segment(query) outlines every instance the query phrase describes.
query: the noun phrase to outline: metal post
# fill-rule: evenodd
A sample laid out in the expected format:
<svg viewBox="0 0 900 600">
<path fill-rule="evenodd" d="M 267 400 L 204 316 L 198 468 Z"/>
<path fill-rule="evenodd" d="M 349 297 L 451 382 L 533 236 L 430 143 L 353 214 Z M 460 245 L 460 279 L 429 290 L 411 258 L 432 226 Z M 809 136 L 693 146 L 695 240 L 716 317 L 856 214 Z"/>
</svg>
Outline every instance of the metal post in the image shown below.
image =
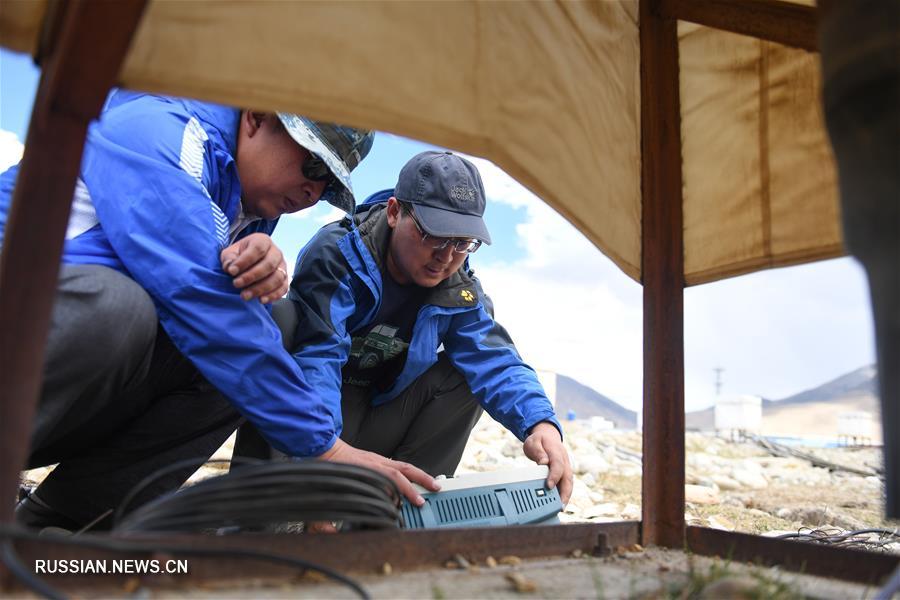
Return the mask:
<svg viewBox="0 0 900 600">
<path fill-rule="evenodd" d="M 70 206 L 88 123 L 99 114 L 105 96 L 117 80 L 119 70 L 143 10 L 146 0 L 74 0 L 56 5 L 59 35 L 48 50 L 29 128 L 0 256 L 0 437 L 0 523 L 11 522 L 20 471 L 26 463 L 32 420 L 41 386 L 43 357 Z M 47 29 L 58 29 L 52 23 Z"/>
<path fill-rule="evenodd" d="M 644 543 L 683 548 L 685 536 L 684 505 L 685 464 L 684 411 L 683 270 L 682 188 L 678 48 L 676 20 L 660 16 L 660 0 L 640 0 L 642 199 L 642 266 L 644 321 L 644 391 L 642 509 L 642 535 Z"/>
</svg>

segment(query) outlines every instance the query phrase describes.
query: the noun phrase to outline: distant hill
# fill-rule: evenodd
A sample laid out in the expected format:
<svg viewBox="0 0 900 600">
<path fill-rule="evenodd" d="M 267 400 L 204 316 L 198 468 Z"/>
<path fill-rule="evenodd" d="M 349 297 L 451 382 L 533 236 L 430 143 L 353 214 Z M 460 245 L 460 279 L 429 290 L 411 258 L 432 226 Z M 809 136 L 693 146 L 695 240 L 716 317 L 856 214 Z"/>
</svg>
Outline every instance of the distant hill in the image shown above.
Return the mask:
<svg viewBox="0 0 900 600">
<path fill-rule="evenodd" d="M 557 374 L 556 393 L 556 411 L 560 420 L 564 420 L 571 409 L 579 419 L 600 416 L 614 422 L 617 429 L 633 429 L 637 427 L 637 416 L 636 412 L 628 410 L 609 398 L 569 377 Z"/>
<path fill-rule="evenodd" d="M 763 433 L 769 435 L 812 435 L 835 436 L 838 414 L 847 411 L 866 411 L 871 413 L 876 421 L 880 421 L 880 409 L 877 397 L 877 372 L 874 365 L 867 365 L 818 386 L 779 400 L 762 399 Z M 711 430 L 714 426 L 714 408 L 710 408 L 686 413 L 686 428 Z M 880 440 L 880 431 L 873 431 L 873 440 Z"/>
<path fill-rule="evenodd" d="M 855 396 L 871 396 L 874 400 L 877 396 L 877 371 L 875 365 L 869 365 L 857 369 L 819 386 L 782 399 L 773 401 L 767 400 L 763 404 L 783 406 L 793 404 L 801 404 L 813 402 L 826 402 L 844 399 Z"/>
</svg>

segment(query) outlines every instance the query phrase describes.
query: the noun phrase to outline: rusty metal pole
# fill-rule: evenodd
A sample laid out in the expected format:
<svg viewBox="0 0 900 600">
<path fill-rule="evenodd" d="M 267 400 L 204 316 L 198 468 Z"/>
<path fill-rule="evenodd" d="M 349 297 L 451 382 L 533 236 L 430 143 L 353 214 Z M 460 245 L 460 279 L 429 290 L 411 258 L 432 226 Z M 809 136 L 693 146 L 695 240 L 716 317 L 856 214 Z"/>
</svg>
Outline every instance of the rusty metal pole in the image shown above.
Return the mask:
<svg viewBox="0 0 900 600">
<path fill-rule="evenodd" d="M 43 358 L 68 216 L 88 124 L 98 116 L 106 95 L 114 84 L 145 5 L 145 0 L 74 0 L 56 5 L 60 31 L 48 52 L 34 106 L 0 256 L 0 457 L 0 523 L 11 522 L 19 475 L 27 459 L 32 419 L 41 386 Z"/>
<path fill-rule="evenodd" d="M 677 21 L 660 15 L 660 0 L 640 0 L 640 43 L 642 190 L 642 262 L 644 347 L 642 521 L 643 543 L 682 548 L 685 538 L 684 504 L 685 460 L 683 288 L 682 176 Z"/>
</svg>

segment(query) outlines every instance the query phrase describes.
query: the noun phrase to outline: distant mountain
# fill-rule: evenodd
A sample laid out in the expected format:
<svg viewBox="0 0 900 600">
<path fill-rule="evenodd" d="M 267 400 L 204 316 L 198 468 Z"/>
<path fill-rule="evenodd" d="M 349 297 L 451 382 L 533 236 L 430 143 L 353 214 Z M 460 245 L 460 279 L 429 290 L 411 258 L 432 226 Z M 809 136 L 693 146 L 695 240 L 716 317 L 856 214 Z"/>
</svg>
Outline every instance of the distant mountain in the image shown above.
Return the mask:
<svg viewBox="0 0 900 600">
<path fill-rule="evenodd" d="M 763 433 L 769 435 L 835 435 L 837 418 L 842 411 L 866 411 L 871 413 L 876 421 L 880 420 L 880 409 L 877 397 L 877 371 L 875 365 L 867 365 L 818 386 L 779 400 L 762 399 Z M 709 430 L 714 428 L 714 408 L 710 407 L 705 409 L 686 413 L 686 428 Z M 876 427 L 872 437 L 876 440 L 881 436 Z"/>
<path fill-rule="evenodd" d="M 560 420 L 564 420 L 569 411 L 574 411 L 578 419 L 600 416 L 614 422 L 617 429 L 633 429 L 637 427 L 637 416 L 636 412 L 628 410 L 609 398 L 569 377 L 557 374 L 556 391 L 556 411 Z"/>
<path fill-rule="evenodd" d="M 852 396 L 861 396 L 865 395 L 877 397 L 877 371 L 875 365 L 868 365 L 855 370 L 814 388 L 799 393 L 780 400 L 765 400 L 764 404 L 784 406 L 790 404 L 798 404 L 814 402 L 826 402 L 845 399 Z"/>
</svg>

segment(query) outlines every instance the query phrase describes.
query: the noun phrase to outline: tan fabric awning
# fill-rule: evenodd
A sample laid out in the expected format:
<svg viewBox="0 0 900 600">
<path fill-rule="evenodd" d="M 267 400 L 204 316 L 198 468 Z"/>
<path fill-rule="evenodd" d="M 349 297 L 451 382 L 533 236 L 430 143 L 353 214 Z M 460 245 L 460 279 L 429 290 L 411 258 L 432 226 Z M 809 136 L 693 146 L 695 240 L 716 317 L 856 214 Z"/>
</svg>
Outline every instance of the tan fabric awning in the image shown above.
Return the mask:
<svg viewBox="0 0 900 600">
<path fill-rule="evenodd" d="M 559 2 L 178 1 L 152 0 L 119 78 L 126 87 L 262 109 L 277 109 L 395 133 L 489 158 L 564 215 L 631 277 L 641 280 L 640 65 L 637 1 Z M 684 23 L 679 27 L 683 153 L 685 282 L 696 284 L 772 266 L 791 264 L 841 255 L 842 249 L 834 168 L 818 100 L 819 78 L 816 55 L 756 39 Z M 45 4 L 28 0 L 5 0 L 0 9 L 0 44 L 19 51 L 35 52 Z"/>
</svg>

